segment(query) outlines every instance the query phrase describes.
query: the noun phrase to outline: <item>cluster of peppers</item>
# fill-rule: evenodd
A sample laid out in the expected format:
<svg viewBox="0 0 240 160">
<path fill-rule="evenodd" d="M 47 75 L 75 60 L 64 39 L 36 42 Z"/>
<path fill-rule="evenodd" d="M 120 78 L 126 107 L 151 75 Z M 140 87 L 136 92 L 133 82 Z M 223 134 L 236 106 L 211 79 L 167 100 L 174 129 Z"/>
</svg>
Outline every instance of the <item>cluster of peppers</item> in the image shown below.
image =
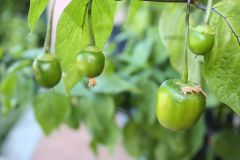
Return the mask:
<svg viewBox="0 0 240 160">
<path fill-rule="evenodd" d="M 167 128 L 177 131 L 187 129 L 193 126 L 199 119 L 204 111 L 206 103 L 206 96 L 202 89 L 196 84 L 186 79 L 173 79 L 171 80 L 165 80 L 159 88 L 157 96 L 157 105 L 156 109 L 157 117 L 160 123 Z M 47 34 L 44 49 L 44 53 L 35 58 L 33 65 L 33 71 L 35 79 L 40 86 L 46 88 L 51 88 L 58 84 L 62 76 L 62 70 L 59 61 L 55 56 L 55 54 L 50 51 L 51 41 L 51 35 L 53 11 L 54 9 L 52 8 L 48 26 Z M 96 47 L 93 33 L 91 15 L 92 0 L 89 0 L 88 7 L 88 24 L 89 28 L 90 44 L 84 49 L 77 54 L 76 62 L 80 72 L 91 80 L 100 75 L 104 71 L 105 57 L 103 52 Z M 191 29 L 189 35 L 187 34 L 189 48 L 195 55 L 206 55 L 211 51 L 214 45 L 214 34 L 211 30 L 209 24 L 209 15 L 208 13 L 205 24 Z M 92 80 L 90 86 L 94 86 L 96 83 Z M 209 6 L 211 6 L 210 2 Z"/>
</svg>

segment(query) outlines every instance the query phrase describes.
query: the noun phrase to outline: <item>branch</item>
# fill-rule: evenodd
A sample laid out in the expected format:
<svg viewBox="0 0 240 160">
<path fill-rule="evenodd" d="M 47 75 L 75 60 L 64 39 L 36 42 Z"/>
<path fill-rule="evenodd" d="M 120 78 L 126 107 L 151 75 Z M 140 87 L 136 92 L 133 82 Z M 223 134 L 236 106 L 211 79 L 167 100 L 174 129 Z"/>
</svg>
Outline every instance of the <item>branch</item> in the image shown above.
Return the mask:
<svg viewBox="0 0 240 160">
<path fill-rule="evenodd" d="M 240 39 L 236 32 L 235 31 L 233 27 L 226 16 L 220 12 L 218 11 L 214 8 L 210 9 L 213 10 L 211 11 L 217 14 L 222 17 L 223 17 L 223 18 L 232 32 L 236 38 L 238 42 L 239 46 L 240 44 Z M 208 8 L 206 6 L 198 2 L 195 2 L 194 5 L 196 7 L 203 10 L 205 10 Z"/>
</svg>

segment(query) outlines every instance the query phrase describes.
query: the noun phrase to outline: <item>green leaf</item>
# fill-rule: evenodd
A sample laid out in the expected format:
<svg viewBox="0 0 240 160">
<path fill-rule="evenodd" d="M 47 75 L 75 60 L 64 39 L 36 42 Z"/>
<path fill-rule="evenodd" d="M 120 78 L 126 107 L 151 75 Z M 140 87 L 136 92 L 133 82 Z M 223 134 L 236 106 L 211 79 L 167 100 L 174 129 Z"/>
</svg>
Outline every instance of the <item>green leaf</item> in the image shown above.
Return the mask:
<svg viewBox="0 0 240 160">
<path fill-rule="evenodd" d="M 97 155 L 98 153 L 98 145 L 99 143 L 97 139 L 92 139 L 89 146 L 94 154 Z"/>
<path fill-rule="evenodd" d="M 79 107 L 72 106 L 71 108 L 71 112 L 66 120 L 66 124 L 70 127 L 74 129 L 78 129 L 80 125 L 80 118 L 79 114 L 80 110 Z"/>
<path fill-rule="evenodd" d="M 239 8 L 240 4 L 239 0 L 225 0 L 221 1 L 215 5 L 214 6 L 215 9 L 219 12 L 224 15 L 229 22 L 231 26 L 232 26 L 234 30 L 237 34 L 239 37 L 240 31 L 240 24 L 239 20 L 240 16 L 239 17 L 240 13 L 240 12 Z"/>
<path fill-rule="evenodd" d="M 2 47 L 0 45 L 0 57 L 1 59 L 4 55 L 4 51 Z"/>
<path fill-rule="evenodd" d="M 69 72 L 67 72 L 64 76 L 64 80 L 63 80 L 65 88 L 65 90 L 68 95 L 70 94 L 72 89 L 79 81 L 83 76 L 79 71 L 76 65 L 74 65 L 73 68 L 70 69 Z"/>
<path fill-rule="evenodd" d="M 156 108 L 156 98 L 157 90 L 158 86 L 153 82 L 146 79 L 143 79 L 141 78 L 136 82 L 141 92 L 138 94 L 134 94 L 131 99 L 131 102 L 132 106 L 136 107 L 137 109 L 134 113 L 133 117 L 136 122 L 141 123 L 143 122 L 149 125 L 154 123 L 156 119 L 156 112 L 155 114 Z"/>
<path fill-rule="evenodd" d="M 115 120 L 114 122 L 115 108 L 114 101 L 112 97 L 107 95 L 88 93 L 90 94 L 85 97 L 80 98 L 80 102 L 79 106 L 81 111 L 80 117 L 82 118 L 91 134 L 93 137 L 93 143 L 92 145 L 93 149 L 96 149 L 95 143 L 100 143 L 105 145 L 110 149 L 108 150 L 112 150 L 116 143 L 118 139 L 119 135 L 119 130 L 116 125 Z"/>
<path fill-rule="evenodd" d="M 183 69 L 183 58 L 184 42 L 184 38 L 185 20 L 184 22 L 185 16 L 185 5 L 178 5 L 168 4 L 170 5 L 166 5 L 162 13 L 160 20 L 159 27 L 160 35 L 167 50 L 169 54 L 171 62 L 176 69 L 181 73 Z M 174 19 L 171 18 L 175 17 L 174 18 Z"/>
<path fill-rule="evenodd" d="M 231 129 L 227 129 L 223 131 L 215 135 L 214 134 L 213 141 L 213 147 L 214 153 L 220 157 L 225 160 L 238 160 L 240 156 L 239 148 L 240 146 L 240 137 L 239 132 L 235 131 Z"/>
<path fill-rule="evenodd" d="M 88 96 L 91 92 L 90 88 L 87 86 L 87 82 L 83 80 L 83 81 L 78 83 L 73 89 L 71 93 L 72 96 L 75 96 L 80 97 L 78 96 L 84 97 Z"/>
<path fill-rule="evenodd" d="M 30 65 L 30 61 L 28 60 L 21 60 L 19 61 L 18 61 L 11 65 L 8 69 L 8 74 L 13 72 L 17 72 L 25 68 Z"/>
<path fill-rule="evenodd" d="M 28 23 L 31 30 L 33 31 L 33 29 L 34 29 L 39 18 L 42 14 L 45 9 L 46 8 L 49 1 L 50 0 L 30 0 L 30 7 L 28 17 Z"/>
<path fill-rule="evenodd" d="M 142 3 L 144 3 L 138 0 L 131 0 L 129 6 L 128 13 L 128 17 L 127 22 L 129 23 L 133 22 L 136 15 L 138 11 L 142 6 Z"/>
<path fill-rule="evenodd" d="M 146 5 L 144 6 L 142 1 L 136 0 L 131 0 L 129 4 L 128 16 L 127 23 L 125 26 L 126 29 L 131 32 L 137 36 L 138 36 L 144 33 L 148 29 L 149 25 L 151 22 L 151 14 L 149 10 L 149 8 L 145 7 Z M 143 20 L 144 18 L 144 22 Z"/>
<path fill-rule="evenodd" d="M 142 153 L 141 147 L 142 148 L 141 144 L 143 139 L 142 138 L 143 135 L 139 131 L 139 129 L 137 125 L 133 123 L 129 122 L 125 127 L 123 131 L 124 141 L 124 146 L 129 154 L 134 156 L 136 157 L 140 157 Z"/>
<path fill-rule="evenodd" d="M 130 119 L 123 129 L 124 143 L 123 143 L 125 148 L 129 154 L 139 159 L 141 158 L 152 159 L 153 159 L 154 154 L 154 150 L 155 146 L 159 140 L 152 136 L 152 133 L 150 135 L 149 132 L 157 132 L 154 134 L 156 135 L 157 133 L 159 138 L 160 137 L 163 130 L 162 129 L 159 125 L 160 124 L 155 123 L 153 127 L 153 125 L 149 126 L 143 124 L 145 123 L 139 124 L 136 123 Z"/>
<path fill-rule="evenodd" d="M 157 122 L 152 125 L 147 125 L 144 122 L 140 124 L 135 123 L 131 118 L 126 125 L 123 130 L 124 142 L 124 146 L 128 153 L 133 156 L 138 157 L 142 157 L 147 159 L 176 160 L 183 160 L 192 159 L 193 157 L 199 150 L 202 147 L 205 134 L 204 122 L 202 118 L 197 125 L 191 129 L 185 131 L 179 132 L 175 132 L 167 129 L 163 127 Z M 151 158 L 145 158 L 150 156 Z"/>
<path fill-rule="evenodd" d="M 81 47 L 83 47 L 87 40 L 83 40 L 82 28 L 84 13 L 86 6 L 87 0 L 73 0 L 64 10 L 58 22 L 57 29 L 56 44 L 55 42 L 56 53 L 62 65 L 63 71 L 67 72 L 72 69 L 76 62 L 75 61 L 77 53 L 80 51 Z"/>
<path fill-rule="evenodd" d="M 71 107 L 69 99 L 65 96 L 56 93 L 50 92 L 46 92 L 48 93 L 42 93 L 35 97 L 34 102 L 34 110 L 36 118 L 43 130 L 46 134 L 47 134 L 51 133 L 54 129 L 58 128 L 60 124 L 66 120 L 70 113 L 70 107 Z"/>
<path fill-rule="evenodd" d="M 137 44 L 136 43 L 132 52 L 132 55 L 129 57 L 128 58 L 131 64 L 137 66 L 142 66 L 146 65 L 147 62 L 152 52 L 152 50 L 154 42 L 154 37 L 149 37 L 151 38 L 144 39 L 140 41 Z M 142 56 L 139 56 L 140 55 Z"/>
<path fill-rule="evenodd" d="M 11 74 L 7 75 L 1 83 L 0 86 L 0 91 L 1 95 L 4 95 L 9 97 L 12 96 L 15 90 L 17 83 L 17 74 Z"/>
<path fill-rule="evenodd" d="M 147 61 L 148 62 L 150 55 L 151 57 L 152 51 L 153 46 L 155 38 L 151 36 L 148 36 L 150 37 L 139 41 L 135 44 L 134 45 L 131 50 L 128 51 L 123 53 L 119 56 L 120 60 L 131 64 L 134 65 L 135 68 L 140 67 L 146 66 Z M 142 56 L 139 56 L 140 55 Z"/>
<path fill-rule="evenodd" d="M 91 147 L 95 153 L 98 153 L 98 144 L 102 144 L 106 146 L 110 152 L 113 152 L 114 150 L 114 148 L 120 135 L 120 129 L 119 129 L 114 121 L 110 122 L 109 123 L 109 124 L 105 126 L 103 126 L 101 130 L 100 130 L 96 133 L 91 141 Z"/>
<path fill-rule="evenodd" d="M 6 139 L 7 134 L 8 135 L 12 128 L 16 123 L 21 116 L 22 116 L 23 111 L 24 110 L 20 109 L 12 112 L 7 116 L 2 116 L 1 114 L 0 119 L 0 141 L 1 145 Z"/>
<path fill-rule="evenodd" d="M 16 70 L 13 70 L 11 69 L 12 67 L 9 68 L 8 73 L 1 82 L 0 85 L 0 101 L 2 105 L 2 110 L 5 115 L 17 107 L 25 107 L 30 101 L 32 97 L 33 91 L 33 83 L 32 79 L 29 78 L 22 74 L 24 73 L 19 71 L 21 64 L 25 64 L 23 63 L 18 63 L 19 64 L 18 66 L 16 62 L 13 66 Z M 19 91 L 21 91 L 21 94 L 19 94 Z M 11 72 L 9 74 L 9 71 L 13 71 Z"/>
<path fill-rule="evenodd" d="M 102 125 L 106 125 L 113 117 L 115 112 L 114 111 L 115 108 L 113 99 L 109 96 L 99 94 L 95 94 L 89 93 L 89 95 L 80 99 L 80 103 L 79 107 L 81 108 L 81 118 L 82 116 L 85 120 L 88 126 L 92 126 L 96 129 L 101 128 Z"/>
<path fill-rule="evenodd" d="M 30 106 L 28 105 L 33 102 L 32 101 L 32 100 L 34 96 L 34 90 L 35 85 L 32 79 L 27 76 L 23 76 L 23 72 L 19 72 L 18 75 L 17 81 L 17 85 L 15 89 L 15 93 L 14 96 L 10 97 L 13 98 L 11 97 L 16 97 L 18 105 L 20 105 L 22 107 Z M 19 94 L 19 91 L 21 91 L 21 94 Z"/>
<path fill-rule="evenodd" d="M 239 69 L 240 65 L 239 60 L 240 62 L 240 47 L 236 39 L 232 33 L 228 25 L 223 18 L 220 18 L 216 13 L 212 17 L 211 22 L 215 28 L 216 33 L 215 38 L 215 45 L 211 53 L 210 53 L 205 57 L 204 66 L 204 76 L 210 89 L 218 99 L 222 102 L 226 104 L 230 107 L 238 114 L 240 114 L 240 92 L 239 88 L 240 84 L 240 71 Z M 222 14 L 232 16 L 239 16 L 238 10 L 230 10 L 222 11 Z M 240 7 L 240 3 L 236 1 L 232 1 L 237 6 L 232 6 L 228 2 L 230 8 L 233 7 Z M 237 23 L 240 25 L 240 22 Z M 220 9 L 221 7 L 217 8 Z"/>
<path fill-rule="evenodd" d="M 184 41 L 185 27 L 186 5 L 184 4 L 170 4 L 166 5 L 162 13 L 160 20 L 159 27 L 160 35 L 165 46 L 166 47 L 169 54 L 171 63 L 175 69 L 181 73 L 183 72 L 184 64 Z M 188 63 L 189 75 L 189 79 L 194 81 L 199 83 L 200 79 L 199 73 L 200 67 L 198 61 L 196 60 L 194 55 L 192 54 L 190 50 L 188 52 Z M 195 26 L 198 22 L 199 18 L 202 15 L 198 12 L 193 12 L 193 13 L 190 18 L 191 26 Z"/>
<path fill-rule="evenodd" d="M 134 84 L 123 78 L 116 74 L 107 75 L 109 74 L 101 76 L 98 78 L 97 79 L 97 84 L 92 90 L 97 93 L 112 94 L 118 94 L 122 92 L 128 91 L 133 92 L 137 92 L 139 91 L 137 87 L 134 86 Z"/>
<path fill-rule="evenodd" d="M 85 13 L 86 9 L 87 0 L 72 0 L 70 4 L 65 8 L 59 20 L 57 28 L 57 34 L 55 46 L 56 50 L 56 54 L 60 61 L 62 67 L 65 74 L 65 78 L 67 79 L 64 84 L 67 92 L 69 92 L 72 88 L 82 77 L 78 75 L 79 73 L 76 66 L 76 57 L 78 53 L 82 49 L 89 45 L 89 38 L 87 22 L 87 18 L 84 18 Z M 114 19 L 115 9 L 115 1 L 109 0 L 94 0 L 92 8 L 92 16 L 93 28 L 96 42 L 96 46 L 101 49 L 103 49 L 112 31 Z"/>
<path fill-rule="evenodd" d="M 167 129 L 164 129 L 163 133 L 162 138 L 163 141 L 161 141 L 155 151 L 156 160 L 157 159 L 169 160 L 167 159 L 175 160 L 181 160 L 192 159 L 193 157 L 199 150 L 203 144 L 203 140 L 205 135 L 205 130 L 204 123 L 203 119 L 201 119 L 196 126 L 195 126 L 191 129 L 185 131 L 179 132 L 171 131 Z"/>
<path fill-rule="evenodd" d="M 2 81 L 0 84 L 0 98 L 2 107 L 1 108 L 2 112 L 4 115 L 8 115 L 11 110 L 15 108 L 17 104 L 17 100 L 15 96 L 16 92 L 17 82 L 18 84 L 18 78 L 17 74 L 15 74 L 11 73 L 13 74 L 8 74 Z"/>
<path fill-rule="evenodd" d="M 168 59 L 168 55 L 166 49 L 163 44 L 162 40 L 156 32 L 158 32 L 158 29 L 156 28 L 154 28 L 150 30 L 149 36 L 154 37 L 154 43 L 151 56 L 150 59 L 151 64 L 154 65 L 164 64 Z"/>
</svg>

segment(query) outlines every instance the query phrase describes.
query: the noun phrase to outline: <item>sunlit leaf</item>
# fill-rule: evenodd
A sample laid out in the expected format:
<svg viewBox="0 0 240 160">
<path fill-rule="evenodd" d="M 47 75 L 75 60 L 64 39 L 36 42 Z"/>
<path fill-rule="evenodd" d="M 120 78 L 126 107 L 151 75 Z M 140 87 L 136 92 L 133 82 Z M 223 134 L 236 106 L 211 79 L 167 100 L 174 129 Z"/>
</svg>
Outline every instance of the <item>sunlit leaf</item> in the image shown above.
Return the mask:
<svg viewBox="0 0 240 160">
<path fill-rule="evenodd" d="M 224 18 L 216 14 L 212 15 L 212 23 L 215 28 L 216 33 L 215 37 L 215 46 L 212 51 L 212 52 L 208 54 L 205 58 L 204 69 L 204 76 L 210 89 L 220 101 L 226 104 L 233 109 L 236 113 L 240 114 L 240 92 L 239 88 L 240 84 L 240 71 L 239 69 L 240 65 L 239 60 L 240 62 L 240 47 L 235 37 L 229 27 Z M 221 10 L 222 13 L 227 16 L 229 15 L 234 16 L 238 16 L 239 10 L 231 10 Z M 233 7 L 240 7 L 240 1 L 230 1 L 235 3 L 228 3 L 230 8 Z M 222 6 L 217 9 L 226 8 Z M 238 28 L 240 24 L 239 21 L 238 24 Z M 229 5 L 234 4 L 235 6 Z"/>
<path fill-rule="evenodd" d="M 70 4 L 65 8 L 59 20 L 57 28 L 57 34 L 55 48 L 56 46 L 56 54 L 60 61 L 62 67 L 65 74 L 65 78 L 67 79 L 64 84 L 68 93 L 70 92 L 72 88 L 82 77 L 78 70 L 76 66 L 76 57 L 79 51 L 85 48 L 89 43 L 88 25 L 87 21 L 88 19 L 86 14 L 87 8 L 87 4 L 88 0 L 72 0 Z M 96 42 L 96 46 L 101 49 L 103 49 L 112 31 L 113 26 L 113 22 L 115 11 L 115 1 L 109 0 L 94 0 L 92 8 L 92 20 L 94 33 Z"/>
<path fill-rule="evenodd" d="M 42 14 L 45 9 L 46 8 L 49 1 L 50 0 L 30 0 L 30 6 L 28 18 L 28 23 L 31 30 L 33 30 L 36 25 L 37 22 L 39 18 Z"/>
<path fill-rule="evenodd" d="M 34 102 L 34 110 L 36 118 L 43 130 L 46 134 L 47 134 L 51 133 L 54 129 L 58 128 L 60 124 L 66 120 L 70 113 L 70 103 L 68 98 L 62 95 L 56 93 L 50 92 L 46 93 L 42 93 L 35 97 Z"/>
</svg>

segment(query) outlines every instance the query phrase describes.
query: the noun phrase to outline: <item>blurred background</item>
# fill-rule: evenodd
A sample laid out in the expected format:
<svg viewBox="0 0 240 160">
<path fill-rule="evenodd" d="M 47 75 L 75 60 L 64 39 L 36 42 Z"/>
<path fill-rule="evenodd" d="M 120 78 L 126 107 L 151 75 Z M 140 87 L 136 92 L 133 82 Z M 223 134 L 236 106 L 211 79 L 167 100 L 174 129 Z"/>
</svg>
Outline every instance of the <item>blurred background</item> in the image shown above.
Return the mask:
<svg viewBox="0 0 240 160">
<path fill-rule="evenodd" d="M 44 135 L 34 116 L 35 109 L 33 103 L 34 98 L 41 90 L 35 82 L 32 75 L 31 65 L 34 57 L 42 52 L 46 29 L 47 13 L 42 16 L 34 32 L 30 32 L 27 22 L 27 17 L 29 6 L 29 0 L 1 0 L 0 5 L 0 107 L 1 111 L 0 118 L 0 160 L 88 160 L 131 160 L 135 159 L 146 160 L 240 160 L 240 136 L 239 132 L 240 120 L 228 107 L 217 101 L 207 88 L 208 99 L 207 108 L 199 123 L 192 129 L 181 132 L 173 132 L 162 127 L 157 121 L 155 114 L 156 94 L 158 86 L 167 79 L 180 77 L 179 73 L 171 66 L 167 51 L 159 35 L 159 21 L 165 5 L 157 3 L 140 3 L 129 8 L 131 1 L 119 2 L 115 22 L 114 30 L 105 50 L 107 60 L 104 74 L 99 77 L 97 86 L 90 92 L 84 83 L 80 82 L 73 90 L 71 99 L 71 114 L 61 125 L 57 125 L 55 131 L 48 135 Z M 57 1 L 54 17 L 53 44 L 56 30 L 57 21 L 63 10 L 70 0 Z M 64 93 L 61 84 L 54 89 L 60 94 Z M 43 108 L 43 114 L 48 112 L 48 108 Z M 46 113 L 46 122 L 49 120 Z"/>
</svg>

